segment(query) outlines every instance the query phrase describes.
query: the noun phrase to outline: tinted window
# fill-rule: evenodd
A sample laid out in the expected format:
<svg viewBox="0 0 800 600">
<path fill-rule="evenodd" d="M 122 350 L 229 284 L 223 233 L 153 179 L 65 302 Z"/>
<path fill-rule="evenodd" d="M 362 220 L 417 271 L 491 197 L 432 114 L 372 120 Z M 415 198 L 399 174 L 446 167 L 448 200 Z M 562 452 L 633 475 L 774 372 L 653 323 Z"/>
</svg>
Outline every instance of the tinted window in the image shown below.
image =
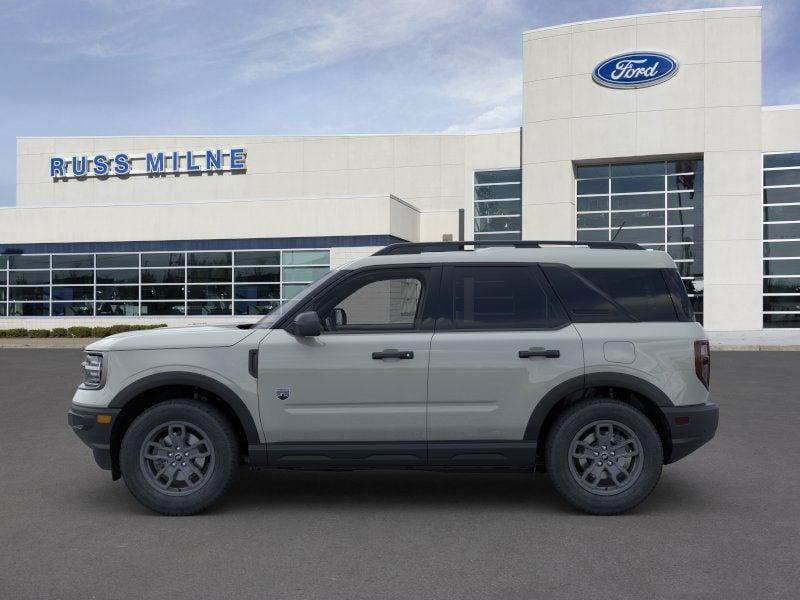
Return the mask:
<svg viewBox="0 0 800 600">
<path fill-rule="evenodd" d="M 672 299 L 661 271 L 657 269 L 581 269 L 579 272 L 597 286 L 640 321 L 675 321 L 677 318 Z"/>
<path fill-rule="evenodd" d="M 573 270 L 563 267 L 543 267 L 544 272 L 570 314 L 571 319 L 575 322 L 612 322 L 631 321 L 628 317 L 614 306 L 603 294 L 594 289 Z"/>
<path fill-rule="evenodd" d="M 566 315 L 557 301 L 543 285 L 532 268 L 526 266 L 510 267 L 469 266 L 452 268 L 451 305 L 448 316 L 454 329 L 540 329 L 557 327 L 567 322 Z"/>
<path fill-rule="evenodd" d="M 412 330 L 416 328 L 417 318 L 420 314 L 425 283 L 423 276 L 410 273 L 406 271 L 391 272 L 359 277 L 352 279 L 333 291 L 331 295 L 323 299 L 318 310 L 326 330 Z"/>
</svg>

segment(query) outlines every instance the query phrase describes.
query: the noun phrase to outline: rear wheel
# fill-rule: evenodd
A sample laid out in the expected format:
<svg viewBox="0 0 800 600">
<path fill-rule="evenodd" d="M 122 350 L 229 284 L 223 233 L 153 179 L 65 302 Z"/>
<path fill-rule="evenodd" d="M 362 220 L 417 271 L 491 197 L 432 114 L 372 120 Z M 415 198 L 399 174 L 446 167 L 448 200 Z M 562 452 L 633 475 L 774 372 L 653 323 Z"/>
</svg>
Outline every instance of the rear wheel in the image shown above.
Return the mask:
<svg viewBox="0 0 800 600">
<path fill-rule="evenodd" d="M 608 515 L 626 512 L 644 501 L 654 488 L 660 477 L 663 460 L 663 450 L 657 430 L 645 415 L 631 406 L 615 400 L 602 399 L 581 402 L 567 409 L 555 422 L 548 438 L 545 458 L 549 475 L 558 492 L 573 506 L 587 513 Z"/>
<path fill-rule="evenodd" d="M 199 402 L 181 399 L 161 403 L 147 410 L 137 417 L 125 433 L 120 452 L 120 465 L 123 478 L 129 490 L 140 503 L 154 511 L 168 515 L 191 515 L 206 509 L 222 497 L 232 484 L 238 469 L 239 455 L 237 439 L 233 428 L 224 415 L 214 408 Z"/>
</svg>

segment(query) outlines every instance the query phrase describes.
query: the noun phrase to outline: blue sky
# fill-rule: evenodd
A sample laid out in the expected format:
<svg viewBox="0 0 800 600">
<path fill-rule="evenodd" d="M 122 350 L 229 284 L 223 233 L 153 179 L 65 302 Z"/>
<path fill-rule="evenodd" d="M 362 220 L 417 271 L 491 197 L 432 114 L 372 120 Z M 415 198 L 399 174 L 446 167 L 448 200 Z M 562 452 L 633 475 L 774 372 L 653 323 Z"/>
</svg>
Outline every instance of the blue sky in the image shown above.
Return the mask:
<svg viewBox="0 0 800 600">
<path fill-rule="evenodd" d="M 0 5 L 0 49 L 4 58 L 0 108 L 0 205 L 15 203 L 15 136 L 206 134 L 310 134 L 450 131 L 515 127 L 521 123 L 521 32 L 531 28 L 593 18 L 698 7 L 752 5 L 754 1 L 698 0 L 394 0 L 193 2 L 189 0 L 79 1 L 1 0 Z M 763 70 L 764 104 L 800 103 L 800 79 L 796 59 L 800 54 L 800 3 L 795 0 L 764 1 Z"/>
</svg>

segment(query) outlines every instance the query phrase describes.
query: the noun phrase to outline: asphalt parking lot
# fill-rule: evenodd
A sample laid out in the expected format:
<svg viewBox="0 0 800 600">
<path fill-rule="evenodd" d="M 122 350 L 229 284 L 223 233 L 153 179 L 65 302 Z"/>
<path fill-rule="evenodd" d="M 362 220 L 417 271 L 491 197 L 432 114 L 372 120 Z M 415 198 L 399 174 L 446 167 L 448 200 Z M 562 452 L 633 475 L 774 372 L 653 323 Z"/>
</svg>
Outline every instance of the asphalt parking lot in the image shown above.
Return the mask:
<svg viewBox="0 0 800 600">
<path fill-rule="evenodd" d="M 589 517 L 570 510 L 552 491 L 546 476 L 377 472 L 323 473 L 243 471 L 228 500 L 210 512 L 189 519 L 154 516 L 135 502 L 122 483 L 95 467 L 89 451 L 67 427 L 65 414 L 79 375 L 80 350 L 1 350 L 0 355 L 0 598 L 320 598 L 325 599 L 440 598 L 475 599 L 552 598 L 796 598 L 800 592 L 800 479 L 798 473 L 800 410 L 800 352 L 715 353 L 711 388 L 721 409 L 720 431 L 712 442 L 697 453 L 667 468 L 653 496 L 633 513 L 619 517 Z"/>
</svg>

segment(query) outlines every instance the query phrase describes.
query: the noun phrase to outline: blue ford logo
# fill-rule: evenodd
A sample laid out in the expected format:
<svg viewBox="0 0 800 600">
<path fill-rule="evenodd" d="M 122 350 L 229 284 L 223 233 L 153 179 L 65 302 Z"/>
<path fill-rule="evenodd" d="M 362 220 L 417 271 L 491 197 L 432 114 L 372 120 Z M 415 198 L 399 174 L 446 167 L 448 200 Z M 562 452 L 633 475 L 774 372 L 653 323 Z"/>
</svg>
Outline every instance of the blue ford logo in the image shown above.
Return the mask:
<svg viewBox="0 0 800 600">
<path fill-rule="evenodd" d="M 633 52 L 614 56 L 601 63 L 594 69 L 593 76 L 594 81 L 603 86 L 614 88 L 637 88 L 655 85 L 672 77 L 678 71 L 678 62 L 670 56 L 661 53 L 643 52 Z"/>
</svg>

